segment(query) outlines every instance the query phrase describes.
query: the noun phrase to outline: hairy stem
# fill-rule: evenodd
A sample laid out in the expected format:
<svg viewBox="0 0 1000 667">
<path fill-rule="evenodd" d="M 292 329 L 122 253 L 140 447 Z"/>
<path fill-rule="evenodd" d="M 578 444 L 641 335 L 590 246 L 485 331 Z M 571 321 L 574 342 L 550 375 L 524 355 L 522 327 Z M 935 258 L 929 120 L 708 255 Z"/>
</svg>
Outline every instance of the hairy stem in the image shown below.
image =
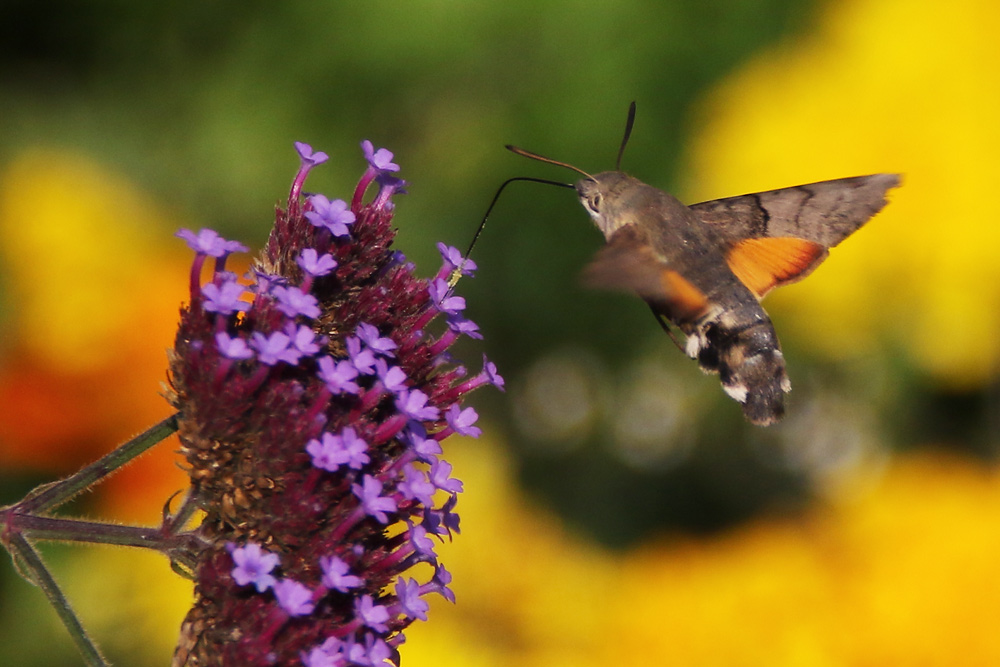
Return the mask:
<svg viewBox="0 0 1000 667">
<path fill-rule="evenodd" d="M 39 554 L 22 535 L 6 535 L 6 543 L 20 571 L 27 579 L 41 588 L 69 632 L 86 664 L 90 667 L 109 667 L 109 663 L 104 659 L 96 645 L 88 635 L 57 584 L 44 564 Z"/>
<path fill-rule="evenodd" d="M 38 488 L 14 506 L 19 514 L 38 513 L 56 508 L 112 473 L 153 446 L 178 430 L 177 414 L 175 413 L 117 448 L 100 459 L 67 478 Z"/>
</svg>

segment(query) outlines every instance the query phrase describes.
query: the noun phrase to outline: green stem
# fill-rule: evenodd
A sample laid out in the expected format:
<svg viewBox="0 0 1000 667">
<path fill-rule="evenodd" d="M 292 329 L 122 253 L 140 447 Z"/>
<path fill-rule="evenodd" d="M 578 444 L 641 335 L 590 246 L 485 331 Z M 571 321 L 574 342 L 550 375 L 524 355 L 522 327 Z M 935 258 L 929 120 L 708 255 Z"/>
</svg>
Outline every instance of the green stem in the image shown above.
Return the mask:
<svg viewBox="0 0 1000 667">
<path fill-rule="evenodd" d="M 139 526 L 131 526 L 24 514 L 16 507 L 0 512 L 0 531 L 6 534 L 18 534 L 33 540 L 89 542 L 148 548 L 165 552 L 178 546 L 178 541 L 175 536 L 164 535 L 160 528 L 150 528 Z"/>
<path fill-rule="evenodd" d="M 37 489 L 15 506 L 19 514 L 38 513 L 53 509 L 64 503 L 112 473 L 153 446 L 178 430 L 177 414 L 175 413 L 117 448 L 108 454 L 69 477 Z"/>
<path fill-rule="evenodd" d="M 62 620 L 87 665 L 91 667 L 110 667 L 88 635 L 38 553 L 21 535 L 8 535 L 7 544 L 19 568 L 28 579 L 40 587 Z"/>
</svg>

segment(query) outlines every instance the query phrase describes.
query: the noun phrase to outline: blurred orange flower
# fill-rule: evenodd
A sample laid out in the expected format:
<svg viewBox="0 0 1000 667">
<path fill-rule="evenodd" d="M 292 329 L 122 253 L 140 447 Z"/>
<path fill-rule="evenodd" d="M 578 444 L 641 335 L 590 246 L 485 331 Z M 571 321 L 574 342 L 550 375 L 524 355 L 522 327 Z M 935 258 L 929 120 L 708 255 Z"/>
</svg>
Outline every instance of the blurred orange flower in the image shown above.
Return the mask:
<svg viewBox="0 0 1000 667">
<path fill-rule="evenodd" d="M 126 179 L 79 155 L 53 150 L 33 150 L 16 157 L 0 174 L 0 245 L 6 301 L 3 343 L 0 353 L 0 462 L 5 469 L 27 468 L 42 474 L 65 474 L 111 450 L 113 446 L 169 415 L 171 410 L 159 393 L 181 301 L 185 299 L 190 258 L 182 245 L 170 236 L 176 226 Z M 168 495 L 186 485 L 184 476 L 174 463 L 173 445 L 167 441 L 110 481 L 108 490 L 115 490 L 115 517 L 155 519 Z"/>
</svg>

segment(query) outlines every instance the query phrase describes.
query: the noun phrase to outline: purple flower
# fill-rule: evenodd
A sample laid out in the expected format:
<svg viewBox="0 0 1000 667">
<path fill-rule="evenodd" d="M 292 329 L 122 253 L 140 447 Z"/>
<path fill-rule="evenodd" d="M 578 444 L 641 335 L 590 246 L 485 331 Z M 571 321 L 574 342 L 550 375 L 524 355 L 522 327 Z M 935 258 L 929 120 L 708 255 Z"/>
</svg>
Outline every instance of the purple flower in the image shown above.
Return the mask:
<svg viewBox="0 0 1000 667">
<path fill-rule="evenodd" d="M 308 199 L 313 210 L 305 212 L 304 216 L 314 226 L 327 229 L 336 237 L 348 237 L 350 233 L 348 226 L 356 222 L 356 216 L 349 208 L 345 201 L 338 199 L 332 201 L 322 195 L 313 195 Z"/>
<path fill-rule="evenodd" d="M 290 338 L 290 345 L 296 350 L 304 356 L 311 356 L 317 354 L 320 350 L 320 346 L 315 333 L 311 328 L 305 325 L 300 325 L 296 328 L 293 324 L 286 327 L 286 332 Z"/>
<path fill-rule="evenodd" d="M 362 140 L 361 145 L 364 156 L 372 168 L 380 172 L 399 172 L 400 166 L 392 162 L 393 157 L 393 153 L 384 148 L 374 149 L 373 144 L 368 140 Z"/>
<path fill-rule="evenodd" d="M 449 315 L 456 315 L 466 308 L 466 302 L 463 297 L 450 295 L 451 288 L 445 280 L 439 278 L 429 282 L 428 287 L 428 292 L 432 301 L 438 310 Z"/>
<path fill-rule="evenodd" d="M 434 485 L 428 481 L 427 476 L 424 472 L 416 468 L 412 464 L 407 464 L 403 469 L 403 480 L 399 483 L 398 488 L 404 497 L 416 500 L 425 505 L 433 505 L 433 495 L 436 489 Z"/>
<path fill-rule="evenodd" d="M 432 420 L 437 419 L 440 414 L 440 410 L 436 407 L 427 404 L 429 399 L 425 393 L 418 389 L 400 391 L 395 402 L 396 406 L 399 411 L 412 419 L 419 421 Z"/>
<path fill-rule="evenodd" d="M 344 667 L 346 658 L 343 654 L 348 645 L 335 637 L 331 636 L 326 639 L 322 644 L 313 648 L 307 653 L 302 654 L 301 658 L 305 667 Z"/>
<path fill-rule="evenodd" d="M 360 587 L 364 582 L 361 578 L 351 574 L 348 564 L 336 556 L 322 556 L 319 561 L 323 574 L 322 581 L 323 585 L 330 589 L 345 593 L 350 589 Z"/>
<path fill-rule="evenodd" d="M 355 610 L 357 615 L 364 623 L 367 627 L 380 632 L 386 632 L 388 629 L 385 623 L 389 620 L 390 616 L 387 607 L 376 604 L 372 596 L 365 594 L 355 601 Z"/>
<path fill-rule="evenodd" d="M 392 393 L 397 394 L 406 388 L 407 375 L 399 366 L 389 366 L 387 362 L 383 359 L 379 358 L 375 362 L 376 373 L 384 388 Z"/>
<path fill-rule="evenodd" d="M 315 248 L 305 248 L 296 260 L 297 263 L 304 272 L 312 276 L 317 277 L 327 275 L 339 265 L 328 252 L 321 255 L 320 256 Z"/>
<path fill-rule="evenodd" d="M 447 422 L 455 432 L 461 435 L 477 438 L 481 435 L 482 431 L 473 425 L 478 419 L 478 414 L 474 408 L 470 407 L 463 410 L 459 404 L 455 403 L 450 406 L 446 411 L 445 416 Z"/>
<path fill-rule="evenodd" d="M 320 151 L 314 152 L 311 146 L 303 142 L 294 142 L 295 148 L 299 155 L 303 166 L 315 166 L 324 163 L 330 158 L 325 152 Z"/>
<path fill-rule="evenodd" d="M 311 439 L 306 446 L 306 450 L 312 458 L 312 462 L 315 467 L 332 472 L 338 470 L 340 466 L 346 463 L 346 454 L 338 437 L 330 433 L 323 433 L 320 439 Z"/>
<path fill-rule="evenodd" d="M 367 375 L 371 375 L 375 369 L 375 353 L 367 347 L 363 347 L 362 342 L 359 338 L 350 335 L 345 341 L 347 352 L 353 366 L 360 374 Z"/>
<path fill-rule="evenodd" d="M 445 460 L 440 459 L 431 464 L 430 479 L 434 486 L 442 490 L 452 493 L 460 493 L 463 488 L 462 482 L 455 478 L 450 477 L 453 466 Z"/>
<path fill-rule="evenodd" d="M 455 598 L 454 594 L 448 586 L 452 580 L 452 575 L 445 569 L 443 565 L 438 564 L 435 568 L 435 573 L 432 579 L 432 583 L 439 594 L 451 603 L 455 604 Z"/>
<path fill-rule="evenodd" d="M 374 352 L 386 356 L 391 356 L 392 352 L 397 349 L 397 344 L 390 337 L 382 337 L 377 327 L 368 323 L 360 322 L 357 327 L 356 336 L 363 342 Z"/>
<path fill-rule="evenodd" d="M 246 289 L 242 285 L 234 281 L 224 281 L 220 286 L 210 282 L 202 286 L 201 291 L 206 300 L 203 306 L 206 311 L 222 314 L 229 314 L 247 309 L 248 304 L 240 299 Z"/>
<path fill-rule="evenodd" d="M 257 358 L 263 364 L 272 366 L 280 362 L 292 364 L 297 364 L 302 355 L 299 351 L 289 347 L 291 340 L 287 335 L 281 332 L 272 332 L 269 336 L 259 332 L 254 332 L 251 336 L 250 346 L 258 352 Z"/>
<path fill-rule="evenodd" d="M 435 438 L 426 438 L 426 430 L 418 422 L 411 422 L 408 426 L 404 434 L 404 438 L 418 455 L 421 460 L 428 462 L 432 462 L 443 451 L 439 442 Z"/>
<path fill-rule="evenodd" d="M 437 558 L 434 548 L 434 542 L 429 538 L 427 529 L 420 525 L 410 526 L 409 533 L 409 543 L 413 546 L 415 553 L 421 555 L 424 559 L 432 561 Z"/>
<path fill-rule="evenodd" d="M 175 235 L 186 241 L 189 247 L 197 253 L 213 257 L 222 257 L 235 252 L 246 252 L 247 248 L 242 244 L 236 241 L 229 241 L 223 238 L 214 230 L 203 228 L 197 234 L 186 228 L 178 231 Z"/>
<path fill-rule="evenodd" d="M 279 557 L 275 554 L 264 552 L 258 544 L 250 543 L 243 547 L 237 547 L 230 542 L 227 546 L 235 565 L 230 574 L 239 586 L 245 586 L 252 583 L 260 594 L 275 585 L 275 578 L 269 573 L 279 564 Z"/>
<path fill-rule="evenodd" d="M 357 435 L 354 429 L 349 426 L 344 428 L 340 434 L 323 433 L 320 440 L 312 439 L 307 444 L 306 450 L 313 458 L 313 466 L 332 472 L 346 464 L 351 469 L 359 470 L 370 461 L 367 451 L 369 446 L 365 440 Z"/>
<path fill-rule="evenodd" d="M 312 599 L 313 593 L 308 587 L 299 582 L 285 578 L 274 584 L 273 590 L 280 607 L 291 616 L 302 616 L 310 614 L 315 606 Z"/>
<path fill-rule="evenodd" d="M 406 581 L 403 577 L 399 577 L 396 582 L 395 591 L 399 605 L 406 616 L 412 619 L 427 620 L 427 612 L 429 609 L 429 604 L 420 597 L 420 586 L 416 580 L 411 578 Z"/>
<path fill-rule="evenodd" d="M 387 663 L 392 655 L 392 651 L 384 640 L 375 636 L 370 634 L 365 634 L 364 643 L 355 643 L 351 645 L 347 656 L 350 664 L 365 667 L 381 667 Z"/>
<path fill-rule="evenodd" d="M 319 359 L 319 375 L 331 393 L 336 394 L 351 393 L 349 394 L 359 394 L 360 388 L 354 380 L 358 375 L 357 369 L 347 360 L 335 361 L 331 356 L 324 356 Z"/>
<path fill-rule="evenodd" d="M 446 275 L 455 269 L 461 267 L 461 275 L 472 276 L 477 267 L 476 263 L 472 260 L 464 257 L 458 249 L 440 242 L 438 242 L 437 247 L 442 257 L 444 268 L 442 274 Z"/>
<path fill-rule="evenodd" d="M 383 495 L 383 484 L 370 475 L 365 474 L 362 478 L 362 485 L 351 484 L 353 494 L 360 500 L 366 514 L 373 517 L 380 523 L 384 524 L 388 523 L 388 518 L 385 512 L 395 512 L 397 508 L 396 502 L 393 498 Z"/>
<path fill-rule="evenodd" d="M 348 426 L 343 429 L 340 436 L 341 444 L 347 458 L 346 463 L 352 469 L 359 470 L 371 460 L 367 453 L 369 446 L 364 439 L 357 435 L 353 427 Z"/>
<path fill-rule="evenodd" d="M 488 383 L 503 391 L 505 383 L 503 377 L 499 374 L 495 363 L 488 360 L 485 354 L 483 354 L 483 369 L 482 373 L 485 377 Z"/>
<path fill-rule="evenodd" d="M 252 358 L 254 355 L 244 339 L 238 336 L 230 337 L 226 332 L 218 332 L 215 336 L 215 340 L 220 354 L 225 357 L 234 360 L 243 360 Z"/>
<path fill-rule="evenodd" d="M 292 286 L 275 286 L 272 291 L 278 302 L 278 308 L 289 317 L 295 317 L 299 315 L 314 319 L 320 316 L 321 311 L 318 306 L 318 300 L 311 294 L 303 292 L 300 288 Z"/>
<path fill-rule="evenodd" d="M 255 292 L 258 294 L 268 294 L 276 287 L 280 285 L 284 286 L 289 283 L 284 277 L 260 272 L 259 270 L 252 270 L 252 277 L 256 284 Z"/>
<path fill-rule="evenodd" d="M 458 316 L 448 317 L 448 327 L 457 333 L 466 335 L 471 338 L 476 339 L 482 339 L 478 326 L 472 321 Z"/>
</svg>

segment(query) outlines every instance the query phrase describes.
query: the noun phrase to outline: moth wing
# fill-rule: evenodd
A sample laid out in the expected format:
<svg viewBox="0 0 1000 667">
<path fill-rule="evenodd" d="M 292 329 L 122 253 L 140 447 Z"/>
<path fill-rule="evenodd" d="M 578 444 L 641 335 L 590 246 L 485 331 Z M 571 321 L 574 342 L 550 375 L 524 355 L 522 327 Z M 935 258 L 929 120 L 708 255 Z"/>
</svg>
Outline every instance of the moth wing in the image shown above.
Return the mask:
<svg viewBox="0 0 1000 667">
<path fill-rule="evenodd" d="M 761 299 L 773 287 L 803 279 L 827 257 L 827 251 L 859 228 L 886 205 L 886 192 L 901 183 L 898 174 L 876 174 L 867 176 L 839 179 L 698 203 L 689 207 L 703 222 L 711 226 L 722 239 L 727 262 L 735 275 Z"/>
<path fill-rule="evenodd" d="M 615 232 L 605 245 L 583 271 L 582 277 L 584 284 L 589 287 L 624 291 L 636 293 L 653 307 L 654 312 L 662 313 L 674 321 L 693 321 L 706 312 L 710 304 L 707 296 L 661 257 L 641 235 L 634 225 L 626 225 Z"/>
</svg>

